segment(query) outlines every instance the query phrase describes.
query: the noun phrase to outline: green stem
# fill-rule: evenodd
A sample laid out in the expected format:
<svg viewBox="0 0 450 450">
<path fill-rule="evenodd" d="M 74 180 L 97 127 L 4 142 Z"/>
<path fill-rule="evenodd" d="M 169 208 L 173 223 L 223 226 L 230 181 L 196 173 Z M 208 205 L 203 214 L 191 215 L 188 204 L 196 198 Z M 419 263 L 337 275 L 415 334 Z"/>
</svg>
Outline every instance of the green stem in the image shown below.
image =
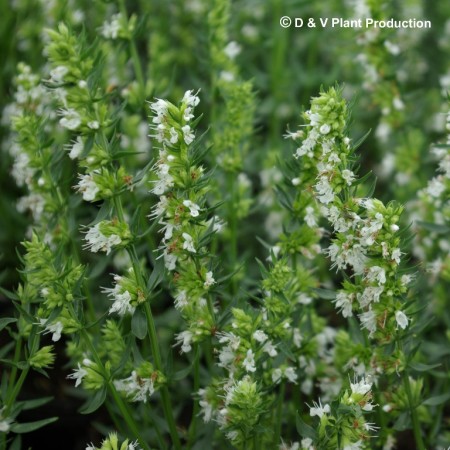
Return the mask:
<svg viewBox="0 0 450 450">
<path fill-rule="evenodd" d="M 9 381 L 9 387 L 11 390 L 15 383 L 18 369 L 16 364 L 18 363 L 20 357 L 20 353 L 22 340 L 20 336 L 19 336 L 18 340 L 17 338 L 15 349 L 13 362 L 15 363 L 12 367 L 10 376 Z"/>
<path fill-rule="evenodd" d="M 168 424 L 170 433 L 174 447 L 177 449 L 181 449 L 181 445 L 175 423 L 172 408 L 170 402 L 170 397 L 167 385 L 163 385 L 160 390 L 163 406 L 164 413 Z M 150 341 L 156 369 L 162 372 L 162 363 L 156 330 L 152 313 L 149 303 L 145 301 L 144 306 L 147 321 Z"/>
<path fill-rule="evenodd" d="M 282 80 L 285 78 L 286 56 L 289 32 L 279 26 L 279 18 L 283 15 L 285 6 L 283 0 L 272 0 L 273 24 L 273 45 L 270 59 L 268 59 L 270 66 L 268 70 L 270 78 L 270 88 L 272 97 L 275 101 L 276 109 L 281 103 L 285 95 L 285 91 Z M 272 142 L 278 142 L 281 128 L 281 121 L 279 115 L 273 112 L 270 122 L 270 131 Z"/>
<path fill-rule="evenodd" d="M 109 378 L 107 374 L 106 370 L 90 338 L 85 329 L 81 329 L 81 334 L 86 344 L 90 350 L 95 361 L 101 370 L 105 379 L 106 385 L 107 383 L 107 388 L 113 398 L 119 409 L 128 427 L 133 434 L 138 440 L 141 446 L 146 450 L 150 450 L 150 448 L 145 441 L 142 436 L 127 406 L 122 399 L 118 393 L 114 385 Z"/>
<path fill-rule="evenodd" d="M 193 391 L 195 395 L 200 387 L 200 351 L 198 343 L 194 343 L 194 384 Z M 198 402 L 194 397 L 193 404 L 193 409 L 191 423 L 189 429 L 189 436 L 188 449 L 191 449 L 196 437 L 197 416 L 199 412 L 199 406 Z"/>
<path fill-rule="evenodd" d="M 235 173 L 229 171 L 227 174 L 228 187 L 228 191 L 230 194 L 230 198 L 228 202 L 228 223 L 230 232 L 229 255 L 231 271 L 232 272 L 236 269 L 237 257 L 237 247 L 238 243 L 237 234 L 237 223 L 236 210 L 237 206 L 236 189 L 236 180 Z M 231 295 L 235 294 L 237 290 L 237 284 L 235 276 L 231 280 Z"/>
<path fill-rule="evenodd" d="M 155 364 L 156 369 L 161 372 L 163 372 L 163 368 L 156 329 L 151 309 L 148 301 L 144 301 L 144 308 L 147 321 L 150 343 Z M 177 449 L 181 449 L 181 445 L 176 427 L 176 426 L 170 401 L 169 391 L 167 385 L 163 385 L 160 390 L 163 406 L 164 414 L 168 424 L 170 433 L 174 447 Z M 133 268 L 138 283 L 143 289 L 146 285 L 141 270 L 136 249 L 134 245 L 132 244 L 127 247 L 128 253 L 132 262 Z M 114 197 L 114 204 L 118 217 L 121 222 L 125 222 L 125 220 L 122 203 L 120 197 Z"/>
<path fill-rule="evenodd" d="M 418 450 L 426 450 L 422 437 L 420 425 L 418 418 L 417 413 L 416 405 L 413 405 L 413 401 L 410 382 L 408 374 L 406 369 L 403 376 L 405 388 L 408 399 L 409 406 L 413 425 L 413 430 L 416 443 Z"/>
<path fill-rule="evenodd" d="M 4 416 L 7 417 L 20 391 L 28 373 L 30 369 L 29 364 L 23 370 L 19 378 L 6 402 L 6 408 L 5 406 Z M 30 349 L 30 358 L 35 353 L 37 344 L 38 343 L 37 338 L 37 334 L 33 331 L 35 331 L 35 327 L 33 326 L 30 336 L 31 336 L 31 339 L 29 347 Z"/>
<path fill-rule="evenodd" d="M 17 397 L 27 376 L 30 369 L 29 365 L 21 372 L 21 374 L 7 402 L 4 414 L 5 417 L 7 417 L 13 404 Z"/>
<path fill-rule="evenodd" d="M 133 37 L 130 34 L 129 38 L 131 59 L 133 64 L 134 71 L 138 82 L 141 95 L 144 96 L 145 94 L 145 81 L 142 67 L 140 59 L 138 54 L 136 45 Z M 119 0 L 119 5 L 121 13 L 123 17 L 124 22 L 128 33 L 128 26 L 129 24 L 128 19 L 128 15 L 126 7 L 124 0 Z"/>
<path fill-rule="evenodd" d="M 275 431 L 274 436 L 275 438 L 274 445 L 278 446 L 280 442 L 281 438 L 282 421 L 283 415 L 282 408 L 284 403 L 285 391 L 286 386 L 284 381 L 282 381 L 280 387 L 279 397 L 278 401 L 277 410 L 277 418 Z"/>
</svg>

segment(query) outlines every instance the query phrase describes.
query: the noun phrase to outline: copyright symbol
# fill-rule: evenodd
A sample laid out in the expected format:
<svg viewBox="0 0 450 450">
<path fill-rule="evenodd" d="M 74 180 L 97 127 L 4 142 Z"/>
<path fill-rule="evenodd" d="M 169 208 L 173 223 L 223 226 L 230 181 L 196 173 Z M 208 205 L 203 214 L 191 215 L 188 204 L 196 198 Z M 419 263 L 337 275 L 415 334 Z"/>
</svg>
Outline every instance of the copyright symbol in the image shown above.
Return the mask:
<svg viewBox="0 0 450 450">
<path fill-rule="evenodd" d="M 282 16 L 280 20 L 280 25 L 284 28 L 289 28 L 292 22 L 291 18 L 287 16 Z"/>
</svg>

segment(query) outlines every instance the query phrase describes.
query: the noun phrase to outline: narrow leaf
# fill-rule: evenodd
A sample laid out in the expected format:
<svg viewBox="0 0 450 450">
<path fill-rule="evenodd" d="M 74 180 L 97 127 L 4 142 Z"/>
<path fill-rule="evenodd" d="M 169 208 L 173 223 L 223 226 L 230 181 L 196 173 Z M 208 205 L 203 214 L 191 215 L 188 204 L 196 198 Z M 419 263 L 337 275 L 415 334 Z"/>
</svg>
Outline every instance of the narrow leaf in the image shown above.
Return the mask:
<svg viewBox="0 0 450 450">
<path fill-rule="evenodd" d="M 425 372 L 432 369 L 436 368 L 442 365 L 441 363 L 431 364 L 416 363 L 412 363 L 409 365 L 411 369 L 412 369 L 419 372 Z"/>
<path fill-rule="evenodd" d="M 296 427 L 297 431 L 302 438 L 309 438 L 313 440 L 313 442 L 316 438 L 316 431 L 309 425 L 304 422 L 301 418 L 299 414 L 297 414 L 296 421 Z"/>
<path fill-rule="evenodd" d="M 79 412 L 82 414 L 89 414 L 97 410 L 104 402 L 106 398 L 106 387 L 104 387 L 97 391 L 96 391 L 94 395 L 88 399 L 86 403 L 80 408 Z"/>
<path fill-rule="evenodd" d="M 13 318 L 3 318 L 1 319 L 0 320 L 0 331 L 4 329 L 8 324 L 13 323 L 17 321 L 17 319 Z"/>
<path fill-rule="evenodd" d="M 424 401 L 422 404 L 428 406 L 436 406 L 440 405 L 444 403 L 448 400 L 450 399 L 450 392 L 436 396 L 431 397 Z"/>
<path fill-rule="evenodd" d="M 21 423 L 13 424 L 11 427 L 11 431 L 15 433 L 26 433 L 34 431 L 45 426 L 58 420 L 58 417 L 53 417 L 51 418 L 45 419 L 33 422 L 25 423 L 19 424 Z"/>
<path fill-rule="evenodd" d="M 131 325 L 132 333 L 138 338 L 142 340 L 146 337 L 147 333 L 147 322 L 145 314 L 142 308 L 137 308 L 132 318 Z"/>
</svg>

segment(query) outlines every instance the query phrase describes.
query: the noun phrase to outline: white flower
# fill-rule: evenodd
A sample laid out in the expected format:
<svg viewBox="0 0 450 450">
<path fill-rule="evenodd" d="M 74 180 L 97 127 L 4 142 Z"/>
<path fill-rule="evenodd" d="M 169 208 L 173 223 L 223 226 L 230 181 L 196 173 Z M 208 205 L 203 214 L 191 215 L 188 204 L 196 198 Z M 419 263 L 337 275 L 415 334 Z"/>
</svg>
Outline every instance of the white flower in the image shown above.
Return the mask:
<svg viewBox="0 0 450 450">
<path fill-rule="evenodd" d="M 0 432 L 5 433 L 9 432 L 10 426 L 13 422 L 13 420 L 2 415 L 5 408 L 4 406 L 1 410 L 0 408 Z"/>
<path fill-rule="evenodd" d="M 111 252 L 112 248 L 116 245 L 118 245 L 122 242 L 120 237 L 114 234 L 107 236 L 103 235 L 99 228 L 99 223 L 87 231 L 85 238 L 87 242 L 84 246 L 84 248 L 89 248 L 92 252 L 96 253 L 100 250 L 106 252 L 107 256 Z"/>
<path fill-rule="evenodd" d="M 109 22 L 105 21 L 101 29 L 101 33 L 104 38 L 114 40 L 118 38 L 119 32 L 121 28 L 120 22 L 121 16 L 120 12 L 116 14 L 111 17 L 111 22 Z"/>
<path fill-rule="evenodd" d="M 426 189 L 429 195 L 436 198 L 440 196 L 445 189 L 445 185 L 437 178 L 433 178 L 429 183 L 427 188 Z"/>
<path fill-rule="evenodd" d="M 58 66 L 52 70 L 50 72 L 51 81 L 55 82 L 56 83 L 62 83 L 64 80 L 64 76 L 68 73 L 69 69 L 65 66 L 60 66 L 62 65 Z"/>
<path fill-rule="evenodd" d="M 319 195 L 318 198 L 321 203 L 327 204 L 333 201 L 334 199 L 334 193 L 332 187 L 329 182 L 326 176 L 321 176 L 319 180 L 314 187 Z"/>
<path fill-rule="evenodd" d="M 213 412 L 213 408 L 212 404 L 208 402 L 205 395 L 207 390 L 203 389 L 199 389 L 198 394 L 201 398 L 199 402 L 200 408 L 201 408 L 201 412 L 203 415 L 203 421 L 206 423 L 210 422 L 212 418 Z"/>
<path fill-rule="evenodd" d="M 224 344 L 222 343 L 227 343 L 233 351 L 237 351 L 240 345 L 240 337 L 231 332 L 220 332 L 216 335 L 219 339 L 219 343 Z"/>
<path fill-rule="evenodd" d="M 284 372 L 284 376 L 288 379 L 289 382 L 294 383 L 296 384 L 297 382 L 298 376 L 294 368 L 292 367 L 287 367 Z"/>
<path fill-rule="evenodd" d="M 55 323 L 46 325 L 47 321 L 46 319 L 40 319 L 40 322 L 41 326 L 45 326 L 44 334 L 52 333 L 52 341 L 55 342 L 59 341 L 61 337 L 61 334 L 63 330 L 63 324 L 59 321 Z"/>
<path fill-rule="evenodd" d="M 193 336 L 192 332 L 188 330 L 185 330 L 177 335 L 175 339 L 176 339 L 176 344 L 174 345 L 180 345 L 181 343 L 181 353 L 185 353 L 190 352 L 192 348 L 191 343 L 192 345 Z"/>
<path fill-rule="evenodd" d="M 327 404 L 326 403 L 323 407 L 319 398 L 319 403 L 313 402 L 314 407 L 310 407 L 310 416 L 312 417 L 317 416 L 321 419 L 324 414 L 329 414 L 331 410 L 329 405 Z"/>
<path fill-rule="evenodd" d="M 60 114 L 63 116 L 60 120 L 59 122 L 61 126 L 70 130 L 75 130 L 81 125 L 82 121 L 81 122 L 81 117 L 74 109 L 70 108 L 65 110 L 61 110 Z"/>
<path fill-rule="evenodd" d="M 364 377 L 358 381 L 354 383 L 350 383 L 351 390 L 353 394 L 365 395 L 366 394 L 371 390 L 372 386 L 372 384 L 368 377 Z"/>
<path fill-rule="evenodd" d="M 336 306 L 340 311 L 345 318 L 350 317 L 352 317 L 353 313 L 352 312 L 352 304 L 353 296 L 348 294 L 344 291 L 339 291 L 337 295 L 335 300 L 333 300 Z"/>
<path fill-rule="evenodd" d="M 191 144 L 195 138 L 195 136 L 191 129 L 189 125 L 186 125 L 182 127 L 183 134 L 184 136 L 184 140 L 187 145 Z"/>
<path fill-rule="evenodd" d="M 405 330 L 408 325 L 408 317 L 401 311 L 396 311 L 395 316 L 396 321 L 399 327 Z"/>
<path fill-rule="evenodd" d="M 91 129 L 95 129 L 93 130 L 99 129 L 100 125 L 98 121 L 94 120 L 95 121 L 89 121 L 87 124 L 87 126 Z"/>
<path fill-rule="evenodd" d="M 167 253 L 167 250 L 164 250 L 163 256 L 164 258 L 164 263 L 167 270 L 171 271 L 175 270 L 178 258 L 175 254 L 171 253 Z"/>
<path fill-rule="evenodd" d="M 141 401 L 146 403 L 148 399 L 154 392 L 154 384 L 152 378 L 145 378 L 139 377 L 135 371 L 133 371 L 130 377 L 120 380 L 115 380 L 114 385 L 117 390 L 126 394 L 126 396 L 131 398 L 131 401 Z"/>
<path fill-rule="evenodd" d="M 200 207 L 196 204 L 189 200 L 185 200 L 184 202 L 183 200 L 183 205 L 190 209 L 190 215 L 193 217 L 198 217 L 200 209 Z"/>
<path fill-rule="evenodd" d="M 221 367 L 229 367 L 231 364 L 235 359 L 235 355 L 231 347 L 230 346 L 226 346 L 220 350 L 219 355 L 219 361 L 221 361 L 217 364 Z"/>
<path fill-rule="evenodd" d="M 315 227 L 317 226 L 317 222 L 314 209 L 312 206 L 307 206 L 305 210 L 306 214 L 305 217 L 305 221 L 309 227 Z"/>
<path fill-rule="evenodd" d="M 273 357 L 277 356 L 278 353 L 275 347 L 272 342 L 273 341 L 267 340 L 263 346 L 263 351 L 269 354 L 269 356 Z"/>
<path fill-rule="evenodd" d="M 98 192 L 99 192 L 99 188 L 94 180 L 93 174 L 89 174 L 83 175 L 79 174 L 79 181 L 77 186 L 75 186 L 76 190 L 82 194 L 83 200 L 88 201 L 94 201 Z"/>
<path fill-rule="evenodd" d="M 313 155 L 312 151 L 316 145 L 319 137 L 319 132 L 315 129 L 313 129 L 308 135 L 307 137 L 302 143 L 301 147 L 297 149 L 295 154 L 293 156 L 297 158 L 301 156 L 306 155 L 311 158 Z"/>
<path fill-rule="evenodd" d="M 178 138 L 179 138 L 178 134 L 174 127 L 171 127 L 169 131 L 170 131 L 170 143 L 174 144 L 178 142 Z"/>
<path fill-rule="evenodd" d="M 75 159 L 79 157 L 82 152 L 84 148 L 84 144 L 82 140 L 81 136 L 78 136 L 76 140 L 73 144 L 70 150 L 69 155 L 70 159 Z"/>
<path fill-rule="evenodd" d="M 256 330 L 252 335 L 255 340 L 261 343 L 265 342 L 268 338 L 267 334 L 265 333 L 261 330 Z"/>
<path fill-rule="evenodd" d="M 370 333 L 370 337 L 376 330 L 376 315 L 370 308 L 369 310 L 359 315 L 360 321 L 361 321 L 361 325 L 363 329 L 367 329 Z"/>
<path fill-rule="evenodd" d="M 331 131 L 331 127 L 327 124 L 323 124 L 320 128 L 319 130 L 321 134 L 325 135 L 329 133 Z"/>
<path fill-rule="evenodd" d="M 243 366 L 244 366 L 247 372 L 255 372 L 256 370 L 254 356 L 253 352 L 250 348 L 247 352 L 246 357 L 243 362 Z"/>
<path fill-rule="evenodd" d="M 293 331 L 293 342 L 296 347 L 299 348 L 301 347 L 301 343 L 303 339 L 303 337 L 302 337 L 299 329 L 298 328 L 294 328 Z"/>
<path fill-rule="evenodd" d="M 230 59 L 234 59 L 241 51 L 241 47 L 237 42 L 233 41 L 232 41 L 228 43 L 224 50 L 225 55 L 227 55 Z"/>
<path fill-rule="evenodd" d="M 385 270 L 382 268 L 378 266 L 372 266 L 371 268 L 370 266 L 368 273 L 366 277 L 368 281 L 373 282 L 377 282 L 380 284 L 385 284 L 386 282 L 386 277 Z"/>
<path fill-rule="evenodd" d="M 301 449 L 304 450 L 314 450 L 313 443 L 312 439 L 308 438 L 305 438 L 301 440 Z"/>
<path fill-rule="evenodd" d="M 375 302 L 379 302 L 381 294 L 382 294 L 384 290 L 384 286 L 370 286 L 366 288 L 365 288 L 362 294 L 358 294 L 358 300 L 361 307 L 363 308 L 367 307 L 370 303 Z"/>
<path fill-rule="evenodd" d="M 401 264 L 400 263 L 401 252 L 399 248 L 397 248 L 393 250 L 391 256 L 392 260 L 394 260 L 397 264 Z"/>
<path fill-rule="evenodd" d="M 173 177 L 168 173 L 169 166 L 165 164 L 161 164 L 158 171 L 158 176 L 159 180 L 153 181 L 155 185 L 151 192 L 159 196 L 163 194 L 166 190 L 174 185 L 173 181 Z"/>
<path fill-rule="evenodd" d="M 122 294 L 120 291 L 121 287 L 118 283 L 114 288 L 104 288 L 102 292 L 108 293 L 109 296 L 115 301 L 109 310 L 109 314 L 116 312 L 122 317 L 128 314 L 133 314 L 135 310 L 135 307 L 131 305 L 131 295 L 127 289 Z"/>
<path fill-rule="evenodd" d="M 195 246 L 194 248 L 193 238 L 187 233 L 183 232 L 182 234 L 183 240 L 184 238 L 183 249 L 184 249 L 192 253 L 196 253 Z"/>
<path fill-rule="evenodd" d="M 345 169 L 342 172 L 342 177 L 346 182 L 349 187 L 355 179 L 355 175 L 354 174 L 351 170 Z"/>
<path fill-rule="evenodd" d="M 356 442 L 351 444 L 346 445 L 343 450 L 361 450 L 364 448 L 364 444 L 362 440 L 360 440 Z"/>
<path fill-rule="evenodd" d="M 74 372 L 66 377 L 69 379 L 73 379 L 76 380 L 75 385 L 75 387 L 78 387 L 81 383 L 83 378 L 87 375 L 87 371 L 81 367 L 80 363 L 78 363 L 78 369 L 74 370 Z"/>
<path fill-rule="evenodd" d="M 278 384 L 281 380 L 283 374 L 281 369 L 279 368 L 275 368 L 272 372 L 272 381 L 276 384 Z"/>
<path fill-rule="evenodd" d="M 214 279 L 212 271 L 210 271 L 206 273 L 206 279 L 204 283 L 204 287 L 207 288 L 208 288 L 214 284 L 216 283 L 215 279 Z"/>
<path fill-rule="evenodd" d="M 183 291 L 178 292 L 175 297 L 175 307 L 178 309 L 182 309 L 188 305 L 188 301 L 187 294 L 186 290 L 181 290 Z"/>
<path fill-rule="evenodd" d="M 403 110 L 405 106 L 402 100 L 398 97 L 394 97 L 392 103 L 395 109 L 398 110 Z"/>
<path fill-rule="evenodd" d="M 413 279 L 413 276 L 408 274 L 404 274 L 406 275 L 402 275 L 401 280 L 401 284 L 404 286 L 406 286 L 410 284 Z"/>
<path fill-rule="evenodd" d="M 189 90 L 187 91 L 186 91 L 183 97 L 182 101 L 188 105 L 188 106 L 193 107 L 197 106 L 199 104 L 200 100 L 197 94 L 193 94 L 193 90 Z"/>
</svg>

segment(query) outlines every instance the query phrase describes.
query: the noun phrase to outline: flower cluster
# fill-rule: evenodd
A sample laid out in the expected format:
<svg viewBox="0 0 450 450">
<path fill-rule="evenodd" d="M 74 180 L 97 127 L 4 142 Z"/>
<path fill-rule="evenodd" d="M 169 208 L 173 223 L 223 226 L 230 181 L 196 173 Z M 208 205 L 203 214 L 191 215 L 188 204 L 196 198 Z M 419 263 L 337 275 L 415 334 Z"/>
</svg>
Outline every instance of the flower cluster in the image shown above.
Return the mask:
<svg viewBox="0 0 450 450">
<path fill-rule="evenodd" d="M 146 403 L 148 399 L 165 381 L 165 377 L 159 371 L 155 370 L 152 364 L 148 362 L 143 362 L 140 366 L 133 370 L 130 376 L 124 379 L 115 380 L 114 384 L 117 391 L 121 392 L 133 402 L 141 402 Z"/>
<path fill-rule="evenodd" d="M 149 105 L 154 115 L 151 126 L 154 138 L 161 144 L 157 161 L 153 168 L 154 178 L 151 182 L 153 186 L 151 192 L 160 197 L 149 218 L 157 221 L 162 227 L 159 232 L 164 233 L 159 250 L 166 268 L 173 276 L 175 306 L 189 323 L 189 329 L 179 334 L 177 340 L 183 352 L 190 351 L 192 342 L 202 340 L 204 336 L 210 335 L 214 324 L 214 314 L 210 293 L 216 282 L 212 268 L 212 262 L 208 254 L 207 244 L 212 234 L 219 229 L 220 223 L 217 219 L 208 217 L 208 209 L 205 196 L 209 189 L 208 178 L 196 155 L 194 109 L 200 101 L 198 96 L 192 91 L 186 91 L 179 107 L 161 98 Z"/>
<path fill-rule="evenodd" d="M 400 248 L 399 228 L 398 224 L 403 208 L 393 203 L 386 205 L 376 199 L 356 197 L 357 178 L 352 170 L 354 150 L 345 132 L 347 117 L 347 107 L 338 89 L 333 88 L 312 99 L 311 110 L 306 112 L 306 130 L 301 132 L 302 143 L 295 155 L 310 161 L 310 170 L 315 171 L 315 182 L 313 188 L 322 213 L 333 227 L 334 237 L 331 244 L 325 251 L 337 269 L 351 271 L 354 281 L 346 280 L 336 297 L 335 304 L 345 317 L 350 317 L 357 310 L 362 328 L 368 330 L 370 336 L 386 341 L 390 340 L 398 328 L 405 329 L 408 325 L 409 320 L 402 308 L 402 299 L 412 278 L 408 275 L 401 275 L 400 267 L 402 252 Z"/>
<path fill-rule="evenodd" d="M 119 316 L 123 316 L 127 314 L 133 314 L 137 305 L 141 303 L 145 300 L 144 288 L 140 287 L 133 268 L 129 268 L 127 276 L 114 275 L 115 284 L 113 288 L 103 288 L 102 292 L 107 293 L 109 297 L 113 300 L 113 304 L 109 310 L 109 314 L 116 312 Z"/>
<path fill-rule="evenodd" d="M 40 326 L 44 328 L 44 333 L 51 333 L 53 342 L 59 340 L 62 332 L 70 334 L 79 329 L 80 325 L 77 319 L 72 313 L 72 309 L 66 306 L 73 304 L 78 294 L 80 280 L 83 275 L 83 267 L 68 261 L 60 265 L 51 249 L 34 234 L 31 240 L 24 243 L 26 251 L 24 258 L 26 273 L 26 283 L 19 287 L 19 296 L 24 305 L 39 298 L 39 307 L 37 314 Z M 55 310 L 60 313 L 55 315 Z"/>
<path fill-rule="evenodd" d="M 368 379 L 364 377 L 350 384 L 350 389 L 345 390 L 339 401 L 337 406 L 327 404 L 323 405 L 319 402 L 310 407 L 310 417 L 318 416 L 319 421 L 315 443 L 321 449 L 330 449 L 340 448 L 348 450 L 365 449 L 371 448 L 369 442 L 370 438 L 373 437 L 371 433 L 377 430 L 373 423 L 367 422 L 364 416 L 367 412 L 371 412 L 375 406 L 372 402 L 372 382 Z M 306 442 L 302 441 L 302 448 L 308 448 L 312 443 L 312 439 Z"/>
<path fill-rule="evenodd" d="M 100 32 L 103 37 L 107 39 L 116 40 L 120 38 L 123 39 L 130 39 L 130 37 L 133 33 L 135 28 L 137 17 L 133 14 L 128 21 L 124 17 L 121 13 L 113 14 L 110 20 L 104 21 L 104 22 L 101 28 Z"/>
<path fill-rule="evenodd" d="M 232 443 L 237 446 L 248 441 L 249 438 L 255 434 L 255 426 L 261 421 L 261 416 L 264 412 L 264 399 L 257 382 L 252 379 L 251 376 L 246 376 L 239 381 L 232 383 L 225 387 L 224 403 L 218 414 L 217 420 L 221 429 Z"/>
<path fill-rule="evenodd" d="M 55 190 L 61 191 L 57 184 L 57 175 L 51 172 L 52 163 L 52 153 L 48 140 L 50 135 L 55 132 L 54 128 L 51 105 L 52 101 L 47 95 L 38 76 L 32 72 L 30 67 L 20 62 L 15 80 L 16 91 L 14 95 L 14 102 L 5 109 L 2 121 L 7 122 L 11 121 L 13 133 L 10 137 L 9 150 L 14 159 L 14 162 L 11 173 L 18 186 L 26 187 L 29 192 L 17 202 L 17 209 L 21 212 L 30 211 L 37 227 L 40 222 L 50 222 L 53 216 L 60 211 L 62 206 L 54 194 Z M 53 230 L 46 228 L 47 237 L 49 241 L 57 240 L 58 236 Z M 47 120 L 43 120 L 45 116 L 49 116 Z"/>
<path fill-rule="evenodd" d="M 99 447 L 94 446 L 92 443 L 87 446 L 85 450 L 141 450 L 136 441 L 132 442 L 127 439 L 125 440 L 119 445 L 119 441 L 117 433 L 113 432 L 108 435 L 108 437 L 103 440 L 101 446 Z"/>
<path fill-rule="evenodd" d="M 117 219 L 114 219 L 109 221 L 103 220 L 91 227 L 86 232 L 85 239 L 86 243 L 84 247 L 94 253 L 100 251 L 105 252 L 108 256 L 113 248 L 121 248 L 127 245 L 127 244 L 131 239 L 131 234 L 127 222 L 122 222 Z"/>
<path fill-rule="evenodd" d="M 434 147 L 432 151 L 439 161 L 438 174 L 429 181 L 427 186 L 419 191 L 417 201 L 413 203 L 414 211 L 415 227 L 417 232 L 413 251 L 416 256 L 426 264 L 426 269 L 436 278 L 450 279 L 450 248 L 446 234 L 449 230 L 448 226 L 450 219 L 450 112 L 447 116 L 446 128 L 448 132 L 447 141 L 441 145 Z"/>
</svg>

